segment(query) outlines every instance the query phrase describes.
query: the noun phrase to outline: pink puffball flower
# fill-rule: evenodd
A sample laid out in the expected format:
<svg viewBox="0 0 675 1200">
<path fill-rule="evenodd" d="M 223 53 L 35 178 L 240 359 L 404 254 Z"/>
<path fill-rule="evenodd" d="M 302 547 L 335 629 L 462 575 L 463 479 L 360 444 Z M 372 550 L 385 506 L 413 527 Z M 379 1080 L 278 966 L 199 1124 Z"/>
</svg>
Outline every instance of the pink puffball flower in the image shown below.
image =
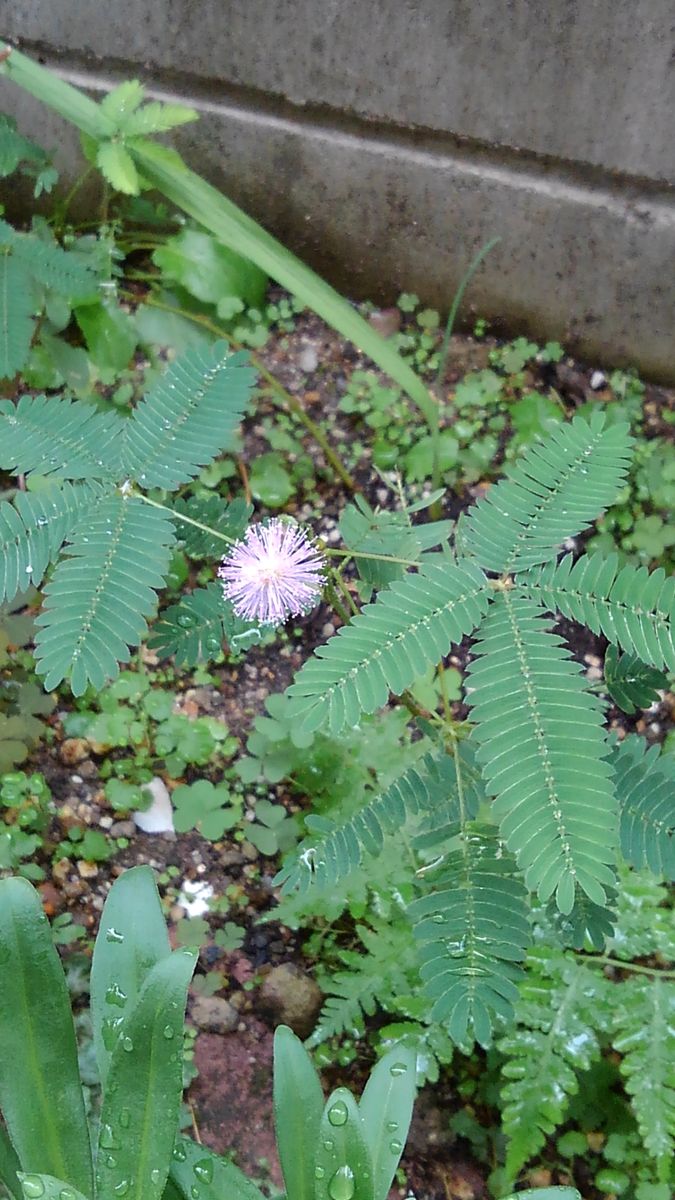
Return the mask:
<svg viewBox="0 0 675 1200">
<path fill-rule="evenodd" d="M 218 574 L 223 583 L 224 594 L 239 617 L 274 626 L 284 623 L 288 618 L 305 613 L 318 603 L 323 582 L 324 560 L 308 534 L 298 525 L 280 518 L 273 519 L 248 528 L 243 539 L 235 544 L 221 563 Z"/>
</svg>

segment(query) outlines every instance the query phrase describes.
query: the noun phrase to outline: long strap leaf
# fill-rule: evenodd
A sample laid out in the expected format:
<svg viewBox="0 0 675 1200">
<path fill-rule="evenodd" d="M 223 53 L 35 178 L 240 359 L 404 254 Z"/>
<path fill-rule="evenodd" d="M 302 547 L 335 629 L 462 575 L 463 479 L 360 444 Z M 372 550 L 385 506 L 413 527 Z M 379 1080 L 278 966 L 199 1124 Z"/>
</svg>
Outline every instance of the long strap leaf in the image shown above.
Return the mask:
<svg viewBox="0 0 675 1200">
<path fill-rule="evenodd" d="M 400 386 L 418 406 L 430 425 L 435 421 L 435 402 L 423 382 L 398 354 L 335 290 L 215 188 L 186 167 L 177 154 L 171 154 L 171 165 L 167 165 L 166 149 L 148 141 L 136 139 L 126 144 L 128 151 L 145 180 L 162 191 L 164 195 L 216 235 L 226 245 L 248 258 L 283 286 L 296 295 L 341 334 L 352 341 Z M 98 104 L 48 70 L 18 51 L 0 42 L 0 54 L 7 51 L 7 57 L 0 67 L 1 72 L 59 113 L 83 132 L 99 142 L 115 134 L 115 125 Z"/>
<path fill-rule="evenodd" d="M 93 1184 L 89 1138 L 79 1074 L 74 1030 L 65 978 L 38 895 L 26 879 L 12 878 L 0 882 L 0 964 L 3 970 L 0 991 L 0 1106 L 13 1144 L 24 1170 L 52 1174 L 91 1196 Z"/>
<path fill-rule="evenodd" d="M 4 1126 L 0 1125 L 0 1181 L 16 1200 L 23 1200 L 18 1178 L 18 1174 L 21 1165 Z"/>
<path fill-rule="evenodd" d="M 129 1200 L 161 1200 L 171 1162 L 171 1156 L 178 1129 L 182 1091 L 182 1039 L 187 990 L 194 968 L 194 957 L 187 951 L 178 951 L 156 964 L 148 975 L 137 1002 L 112 1053 L 103 1099 L 97 1151 L 97 1200 L 114 1200 L 123 1195 Z"/>
</svg>

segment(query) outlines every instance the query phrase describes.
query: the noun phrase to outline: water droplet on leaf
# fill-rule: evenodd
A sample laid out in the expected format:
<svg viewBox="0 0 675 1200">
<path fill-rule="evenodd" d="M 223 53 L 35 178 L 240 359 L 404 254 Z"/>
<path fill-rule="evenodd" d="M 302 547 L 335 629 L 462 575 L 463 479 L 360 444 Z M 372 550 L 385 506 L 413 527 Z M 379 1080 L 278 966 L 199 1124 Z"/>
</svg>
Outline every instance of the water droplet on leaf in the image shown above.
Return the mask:
<svg viewBox="0 0 675 1200">
<path fill-rule="evenodd" d="M 113 1191 L 116 1196 L 124 1196 L 129 1192 L 130 1182 L 127 1178 L 120 1180 L 120 1182 L 114 1186 Z"/>
<path fill-rule="evenodd" d="M 99 1145 L 105 1149 L 119 1149 L 119 1145 L 116 1140 L 112 1127 L 106 1123 L 100 1125 L 99 1140 Z"/>
<path fill-rule="evenodd" d="M 392 1153 L 396 1154 L 400 1154 L 403 1150 L 402 1143 L 398 1140 L 392 1140 L 390 1143 L 390 1149 Z"/>
<path fill-rule="evenodd" d="M 390 1074 L 394 1077 L 404 1075 L 407 1071 L 407 1067 L 404 1063 L 398 1062 L 393 1064 L 390 1068 Z"/>
<path fill-rule="evenodd" d="M 173 1153 L 173 1159 L 179 1162 L 184 1162 L 187 1156 L 186 1152 L 182 1146 L 175 1146 Z"/>
<path fill-rule="evenodd" d="M 131 1052 L 134 1048 L 134 1044 L 132 1039 L 127 1036 L 122 1039 L 122 1045 L 123 1049 L 127 1052 Z"/>
<path fill-rule="evenodd" d="M 348 1116 L 348 1111 L 346 1105 L 343 1101 L 336 1101 L 331 1107 L 328 1112 L 328 1120 L 332 1126 L 342 1126 L 347 1122 Z"/>
<path fill-rule="evenodd" d="M 29 1200 L 36 1200 L 44 1195 L 45 1189 L 44 1184 L 38 1176 L 34 1175 L 26 1175 L 22 1181 L 22 1189 L 25 1197 Z"/>
<path fill-rule="evenodd" d="M 161 1173 L 159 1169 L 156 1168 L 151 1170 L 150 1179 L 152 1184 L 156 1185 L 160 1182 L 161 1178 Z"/>
<path fill-rule="evenodd" d="M 194 1163 L 193 1170 L 196 1177 L 202 1182 L 209 1184 L 213 1181 L 213 1163 L 211 1159 L 205 1158 Z"/>
<path fill-rule="evenodd" d="M 165 1039 L 170 1040 L 174 1038 L 174 1028 L 168 1024 L 163 1027 L 163 1035 Z"/>
<path fill-rule="evenodd" d="M 398 1128 L 398 1122 L 393 1121 L 389 1121 L 386 1125 L 387 1132 L 395 1132 Z"/>
<path fill-rule="evenodd" d="M 105 1001 L 107 1004 L 114 1005 L 121 1008 L 126 1004 L 127 994 L 121 989 L 117 983 L 113 983 L 110 987 L 106 989 L 105 996 Z"/>
<path fill-rule="evenodd" d="M 112 927 L 106 930 L 106 941 L 112 943 L 122 943 L 124 940 L 124 935 L 120 933 Z"/>
<path fill-rule="evenodd" d="M 324 1167 L 318 1166 L 315 1169 L 315 1179 L 320 1180 L 325 1177 L 325 1172 Z"/>
<path fill-rule="evenodd" d="M 339 1168 L 332 1177 L 328 1185 L 328 1190 L 331 1200 L 352 1200 L 355 1191 L 354 1174 L 350 1167 L 345 1165 Z"/>
<path fill-rule="evenodd" d="M 129 1128 L 130 1122 L 130 1112 L 128 1108 L 124 1108 L 120 1111 L 119 1118 L 119 1122 L 122 1128 L 126 1129 Z"/>
</svg>

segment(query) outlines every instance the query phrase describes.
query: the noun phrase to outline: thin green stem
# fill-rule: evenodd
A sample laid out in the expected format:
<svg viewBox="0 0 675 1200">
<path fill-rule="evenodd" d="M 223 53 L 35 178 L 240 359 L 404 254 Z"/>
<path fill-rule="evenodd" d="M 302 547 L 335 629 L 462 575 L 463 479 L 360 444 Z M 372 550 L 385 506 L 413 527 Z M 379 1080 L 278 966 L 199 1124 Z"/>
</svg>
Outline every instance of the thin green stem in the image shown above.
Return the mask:
<svg viewBox="0 0 675 1200">
<path fill-rule="evenodd" d="M 86 168 L 77 178 L 61 203 L 56 209 L 54 214 L 53 223 L 56 229 L 62 230 L 66 221 L 66 217 L 72 203 L 73 199 L 95 169 L 93 165 L 89 164 Z"/>
<path fill-rule="evenodd" d="M 675 970 L 652 968 L 602 955 L 587 955 L 581 952 L 573 952 L 586 965 L 592 965 L 609 966 L 617 969 L 658 978 L 675 979 Z"/>
<path fill-rule="evenodd" d="M 357 490 L 357 484 L 342 462 L 318 424 L 309 417 L 300 403 L 273 375 L 254 351 L 246 348 L 251 361 L 258 373 L 266 382 L 273 398 L 291 411 L 304 426 L 321 448 L 327 460 L 337 475 L 349 490 L 353 492 Z M 225 339 L 235 351 L 244 348 L 230 333 L 202 314 L 197 314 L 161 301 L 151 294 L 143 298 L 143 302 L 159 309 L 177 314 L 207 329 L 215 335 Z M 143 281 L 157 282 L 152 275 L 133 272 L 133 278 L 143 278 Z M 132 293 L 122 292 L 126 297 L 137 301 L 139 297 Z"/>
<path fill-rule="evenodd" d="M 336 548 L 330 548 L 322 544 L 321 549 L 322 553 L 329 557 L 337 557 L 360 558 L 377 561 L 382 561 L 392 563 L 396 563 L 410 567 L 418 567 L 419 563 L 415 561 L 388 555 L 350 550 L 343 550 Z"/>
<path fill-rule="evenodd" d="M 451 338 L 458 311 L 468 285 L 487 255 L 501 239 L 493 238 L 482 247 L 471 262 L 456 291 L 449 312 L 439 359 L 439 363 L 434 388 L 436 399 L 435 421 L 431 430 L 432 442 L 432 490 L 438 489 L 440 482 L 440 434 L 441 388 L 447 364 Z M 432 506 L 431 514 L 434 519 L 438 518 L 439 513 L 433 511 L 436 506 Z"/>
<path fill-rule="evenodd" d="M 358 607 L 355 603 L 350 591 L 345 581 L 340 573 L 340 565 L 332 571 L 332 578 L 335 584 L 346 600 L 348 606 L 353 616 L 358 615 L 359 611 Z"/>
<path fill-rule="evenodd" d="M 341 602 L 333 582 L 329 578 L 325 585 L 325 591 L 331 605 L 342 621 L 346 626 L 350 620 L 350 614 L 346 611 Z"/>
</svg>

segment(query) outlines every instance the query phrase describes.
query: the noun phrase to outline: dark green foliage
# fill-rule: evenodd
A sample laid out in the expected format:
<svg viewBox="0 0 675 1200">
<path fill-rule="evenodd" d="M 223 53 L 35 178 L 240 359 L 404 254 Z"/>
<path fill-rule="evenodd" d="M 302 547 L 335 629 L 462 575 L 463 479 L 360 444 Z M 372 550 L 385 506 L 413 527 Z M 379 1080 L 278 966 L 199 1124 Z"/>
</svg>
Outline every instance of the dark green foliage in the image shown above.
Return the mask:
<svg viewBox="0 0 675 1200">
<path fill-rule="evenodd" d="M 523 974 L 521 966 L 530 940 L 529 915 L 525 887 L 515 875 L 515 864 L 504 851 L 493 828 L 470 823 L 464 826 L 456 847 L 427 878 L 434 890 L 413 902 L 409 909 L 419 947 L 420 974 L 428 994 L 433 1000 L 432 1019 L 443 1022 L 452 1040 L 463 1046 L 474 1038 L 484 1046 L 490 1045 L 494 1013 L 509 1019 L 518 996 L 518 986 Z"/>
<path fill-rule="evenodd" d="M 125 424 L 124 419 L 115 413 L 101 414 L 91 405 L 58 397 L 22 396 L 16 405 L 8 401 L 0 401 L 0 468 L 13 473 L 32 473 L 57 479 L 90 480 L 114 478 L 118 461 L 118 446 Z"/>
<path fill-rule="evenodd" d="M 177 498 L 172 507 L 175 513 L 207 526 L 228 538 L 236 540 L 242 538 L 253 512 L 253 506 L 238 498 L 228 503 L 218 494 L 213 492 L 202 496 L 191 496 L 187 499 Z M 176 532 L 189 557 L 197 560 L 210 559 L 224 556 L 228 549 L 227 543 L 207 530 L 197 528 L 187 522 L 177 521 Z"/>
<path fill-rule="evenodd" d="M 567 538 L 583 530 L 614 500 L 628 469 L 631 443 L 626 425 L 605 426 L 602 413 L 594 413 L 589 424 L 579 417 L 552 430 L 545 441 L 529 448 L 514 466 L 508 467 L 505 480 L 496 485 L 470 512 L 462 527 L 462 550 L 475 557 L 485 569 L 501 572 L 524 569 L 549 559 L 553 550 Z"/>
<path fill-rule="evenodd" d="M 675 578 L 667 578 L 662 567 L 649 572 L 646 567 L 620 566 L 618 555 L 582 555 L 575 563 L 572 555 L 566 555 L 558 564 L 554 560 L 518 579 L 525 593 L 549 609 L 588 626 L 594 633 L 603 635 L 611 642 L 657 669 L 675 670 L 675 639 L 672 616 L 675 606 Z"/>
<path fill-rule="evenodd" d="M 175 656 L 176 664 L 192 667 L 201 661 L 211 659 L 227 646 L 235 652 L 259 641 L 262 635 L 259 627 L 235 616 L 229 603 L 223 597 L 221 584 L 214 582 L 183 595 L 178 603 L 165 609 L 154 626 L 148 646 L 162 657 Z"/>
<path fill-rule="evenodd" d="M 610 769 L 603 759 L 607 752 L 603 732 L 603 710 L 598 700 L 585 689 L 580 669 L 539 611 L 527 599 L 511 598 L 506 590 L 492 607 L 480 630 L 476 660 L 470 665 L 471 701 L 479 746 L 478 756 L 489 793 L 495 796 L 493 811 L 503 836 L 524 871 L 527 886 L 545 901 L 555 893 L 560 912 L 569 913 L 574 904 L 575 882 L 596 904 L 605 904 L 605 886 L 613 884 L 615 806 Z"/>
<path fill-rule="evenodd" d="M 414 562 L 419 561 L 422 554 L 447 540 L 452 530 L 452 522 L 446 521 L 412 524 L 411 515 L 429 506 L 431 499 L 408 506 L 402 511 L 385 511 L 375 512 L 362 496 L 357 496 L 353 504 L 347 505 L 340 519 L 340 531 L 347 547 L 358 552 L 390 556 Z M 376 559 L 360 558 L 356 560 L 359 573 L 365 584 L 366 599 L 373 589 L 378 589 L 404 576 L 406 571 L 405 563 L 383 562 Z"/>
<path fill-rule="evenodd" d="M 675 757 L 660 753 L 657 746 L 649 747 L 641 738 L 629 737 L 623 741 L 612 757 L 620 820 L 619 831 L 621 851 L 626 861 L 636 869 L 648 868 L 656 875 L 675 881 Z"/>
<path fill-rule="evenodd" d="M 599 1057 L 600 1049 L 596 1028 L 607 985 L 600 972 L 590 970 L 553 951 L 543 949 L 532 952 L 528 960 L 527 976 L 521 987 L 514 1028 L 497 1044 L 507 1060 L 501 1071 L 509 1081 L 503 1089 L 503 1128 L 509 1139 L 506 1160 L 507 1175 L 513 1179 L 523 1166 L 543 1145 L 546 1138 L 563 1121 L 569 1100 L 579 1089 L 578 1071 L 587 1069 Z"/>
<path fill-rule="evenodd" d="M 93 486 L 64 484 L 60 487 L 52 486 L 36 492 L 17 492 L 12 502 L 0 502 L 0 602 L 9 602 L 30 583 L 39 587 L 49 564 L 53 561 L 66 538 L 79 523 L 83 521 L 96 505 L 102 493 Z"/>
<path fill-rule="evenodd" d="M 626 980 L 619 991 L 613 1017 L 613 1046 L 622 1056 L 621 1069 L 646 1149 L 656 1162 L 659 1181 L 668 1182 L 675 1153 L 675 988 L 672 983 L 643 977 Z"/>
<path fill-rule="evenodd" d="M 658 700 L 658 691 L 667 688 L 667 677 L 664 673 L 642 663 L 635 655 L 627 654 L 620 655 L 614 645 L 609 645 L 605 656 L 604 673 L 608 692 L 617 705 L 626 713 L 633 714 L 638 709 L 645 709 Z"/>
<path fill-rule="evenodd" d="M 144 488 L 159 487 L 170 491 L 190 480 L 228 444 L 244 412 L 255 377 L 254 372 L 246 366 L 246 354 L 229 355 L 225 342 L 220 342 L 207 349 L 193 349 L 171 365 L 154 390 L 134 410 L 133 419 L 125 425 L 121 456 L 121 473 L 135 479 Z"/>
</svg>

